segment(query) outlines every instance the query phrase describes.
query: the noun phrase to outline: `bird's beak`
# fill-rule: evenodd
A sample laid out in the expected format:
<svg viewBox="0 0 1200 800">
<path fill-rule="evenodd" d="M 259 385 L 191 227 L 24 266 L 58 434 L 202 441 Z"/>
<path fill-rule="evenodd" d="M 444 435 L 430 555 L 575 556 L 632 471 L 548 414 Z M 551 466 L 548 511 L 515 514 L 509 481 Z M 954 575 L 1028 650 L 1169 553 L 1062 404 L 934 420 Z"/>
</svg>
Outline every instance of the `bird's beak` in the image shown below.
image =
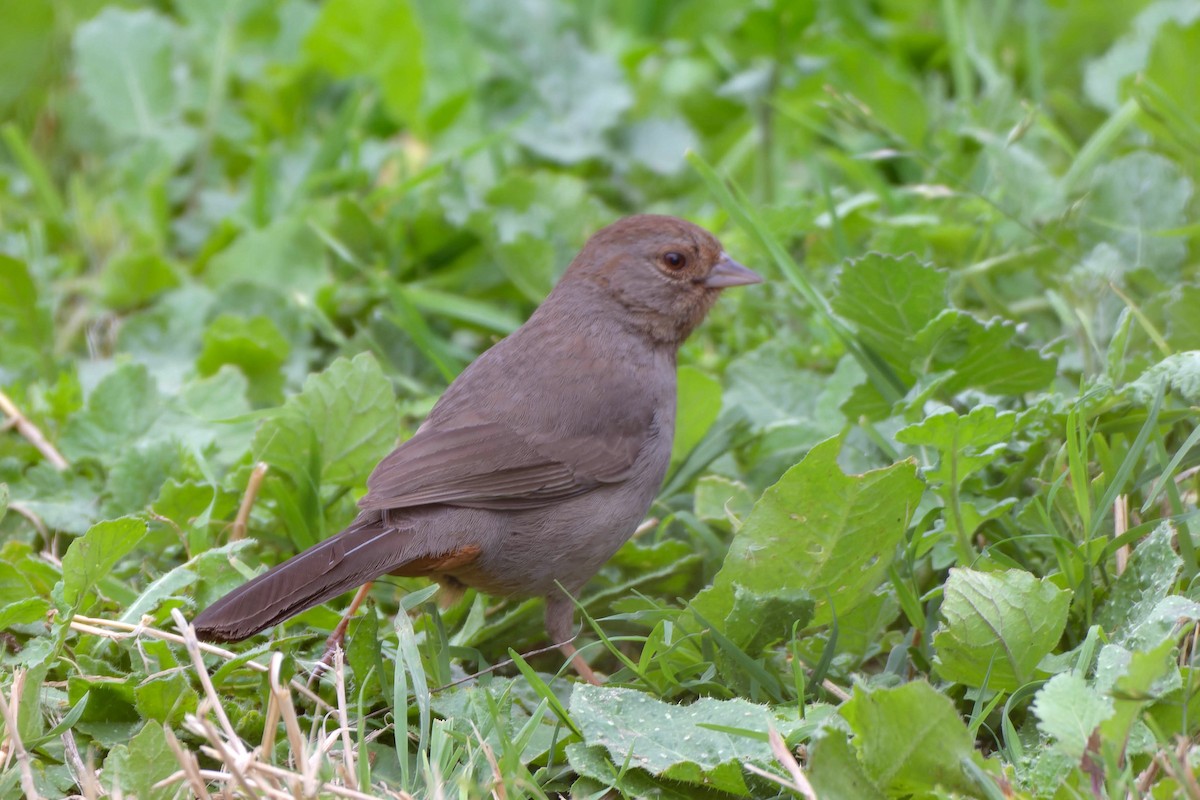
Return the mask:
<svg viewBox="0 0 1200 800">
<path fill-rule="evenodd" d="M 761 276 L 730 258 L 726 253 L 722 252 L 720 258 L 703 283 L 708 288 L 723 288 L 760 283 L 764 280 Z"/>
</svg>

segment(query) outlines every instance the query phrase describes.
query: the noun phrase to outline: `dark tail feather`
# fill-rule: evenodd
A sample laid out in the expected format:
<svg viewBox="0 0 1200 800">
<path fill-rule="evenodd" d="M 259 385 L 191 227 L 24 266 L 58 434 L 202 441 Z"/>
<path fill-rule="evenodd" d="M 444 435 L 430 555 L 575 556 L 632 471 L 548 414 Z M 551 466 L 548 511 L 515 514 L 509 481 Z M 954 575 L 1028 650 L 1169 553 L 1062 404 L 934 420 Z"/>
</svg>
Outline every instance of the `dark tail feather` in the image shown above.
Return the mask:
<svg viewBox="0 0 1200 800">
<path fill-rule="evenodd" d="M 192 623 L 201 640 L 229 642 L 242 640 L 308 609 L 357 587 L 403 564 L 402 550 L 410 538 L 405 532 L 388 527 L 375 514 L 363 515 L 343 531 L 284 562 L 229 593 L 203 611 Z"/>
</svg>

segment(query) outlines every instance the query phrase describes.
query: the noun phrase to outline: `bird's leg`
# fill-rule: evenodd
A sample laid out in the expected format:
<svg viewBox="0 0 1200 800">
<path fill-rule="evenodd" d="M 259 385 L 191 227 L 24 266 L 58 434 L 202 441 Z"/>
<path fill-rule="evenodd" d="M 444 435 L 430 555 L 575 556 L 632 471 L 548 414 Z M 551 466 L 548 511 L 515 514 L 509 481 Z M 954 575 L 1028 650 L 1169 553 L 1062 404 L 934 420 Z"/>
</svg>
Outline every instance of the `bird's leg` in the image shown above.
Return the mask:
<svg viewBox="0 0 1200 800">
<path fill-rule="evenodd" d="M 586 662 L 573 643 L 575 636 L 572 631 L 572 622 L 574 606 L 570 596 L 565 589 L 546 597 L 545 626 L 551 639 L 565 656 L 570 660 L 575 671 L 586 681 L 594 685 L 604 685 L 601 680 Z"/>
<path fill-rule="evenodd" d="M 332 662 L 337 649 L 342 648 L 350 620 L 356 613 L 372 587 L 374 581 L 369 581 L 358 589 L 349 607 L 333 631 L 327 639 L 324 652 L 315 669 L 313 675 L 314 679 L 320 675 Z"/>
</svg>

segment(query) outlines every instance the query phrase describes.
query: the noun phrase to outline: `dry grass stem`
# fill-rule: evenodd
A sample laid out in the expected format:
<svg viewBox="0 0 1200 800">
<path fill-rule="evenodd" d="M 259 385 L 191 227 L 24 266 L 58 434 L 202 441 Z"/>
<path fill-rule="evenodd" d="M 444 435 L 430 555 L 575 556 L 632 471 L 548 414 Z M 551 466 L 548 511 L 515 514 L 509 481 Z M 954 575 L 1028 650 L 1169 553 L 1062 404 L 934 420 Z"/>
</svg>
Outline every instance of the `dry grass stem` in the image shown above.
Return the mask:
<svg viewBox="0 0 1200 800">
<path fill-rule="evenodd" d="M 211 796 L 207 789 L 206 782 L 202 776 L 198 761 L 193 753 L 185 749 L 168 726 L 164 730 L 167 743 L 174 753 L 182 769 L 178 772 L 157 784 L 155 788 L 165 787 L 182 779 L 186 780 L 194 796 L 203 800 L 211 800 Z"/>
<path fill-rule="evenodd" d="M 90 763 L 85 763 L 80 753 L 72 730 L 68 729 L 60 737 L 63 744 L 65 761 L 72 775 L 86 800 L 95 800 L 104 793 L 96 778 L 96 774 Z"/>
<path fill-rule="evenodd" d="M 772 752 L 788 772 L 792 779 L 794 788 L 798 791 L 808 800 L 817 800 L 815 791 L 807 779 L 794 755 L 787 746 L 785 740 L 772 725 L 768 730 L 768 737 Z"/>
<path fill-rule="evenodd" d="M 849 700 L 851 696 L 848 692 L 828 679 L 825 679 L 821 684 L 824 689 L 839 699 L 844 702 Z"/>
<path fill-rule="evenodd" d="M 144 635 L 149 637 L 183 645 L 185 641 L 184 636 L 151 627 L 142 622 L 136 625 L 119 621 L 75 615 L 72 619 L 71 628 L 78 632 L 119 641 Z M 212 644 L 197 641 L 197 646 L 201 652 L 228 660 L 232 660 L 239 657 L 236 653 Z M 291 680 L 291 686 L 311 702 L 320 708 L 329 710 L 328 704 L 318 695 L 296 680 Z M 247 667 L 261 673 L 268 673 L 269 667 L 253 660 L 241 662 Z"/>
<path fill-rule="evenodd" d="M 256 499 L 269 468 L 268 464 L 264 462 L 258 462 L 253 469 L 250 476 L 229 536 L 229 541 L 238 541 L 244 538 L 247 532 L 249 518 Z"/>
<path fill-rule="evenodd" d="M 354 760 L 354 750 L 350 736 L 350 725 L 345 684 L 345 669 L 343 651 L 339 647 L 335 655 L 334 670 L 338 718 L 342 741 L 344 768 L 345 773 L 344 779 L 351 789 L 358 789 L 356 766 Z"/>
<path fill-rule="evenodd" d="M 480 744 L 483 753 L 492 771 L 492 780 L 491 795 L 496 800 L 507 800 L 507 791 L 504 784 L 503 775 L 495 758 L 494 751 L 480 731 L 477 725 L 472 720 L 471 725 L 474 733 Z"/>
<path fill-rule="evenodd" d="M 30 755 L 21 738 L 18 723 L 19 700 L 25 672 L 17 669 L 13 675 L 11 699 L 6 699 L 0 691 L 0 717 L 4 721 L 6 736 L 0 747 L 5 753 L 5 764 L 15 757 L 20 774 L 20 783 L 27 800 L 40 800 L 41 796 L 37 791 L 32 769 Z"/>
<path fill-rule="evenodd" d="M 55 447 L 44 436 L 38 427 L 26 418 L 12 401 L 4 392 L 0 390 L 0 409 L 9 420 L 11 425 L 41 453 L 55 468 L 61 471 L 69 468 L 69 463 Z"/>
<path fill-rule="evenodd" d="M 1114 502 L 1114 538 L 1119 537 L 1128 531 L 1129 525 L 1129 507 L 1128 494 L 1119 494 Z M 1132 549 L 1127 545 L 1123 545 L 1116 551 L 1116 569 L 1117 575 L 1122 575 L 1128 564 Z"/>
</svg>

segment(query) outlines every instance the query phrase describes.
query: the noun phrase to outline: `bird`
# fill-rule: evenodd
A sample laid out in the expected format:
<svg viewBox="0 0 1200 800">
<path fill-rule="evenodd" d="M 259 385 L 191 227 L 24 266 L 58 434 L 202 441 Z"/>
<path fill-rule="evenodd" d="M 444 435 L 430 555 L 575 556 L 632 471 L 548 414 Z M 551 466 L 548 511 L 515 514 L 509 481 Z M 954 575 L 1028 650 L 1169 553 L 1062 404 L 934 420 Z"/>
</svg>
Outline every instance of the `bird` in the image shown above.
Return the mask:
<svg viewBox="0 0 1200 800">
<path fill-rule="evenodd" d="M 761 276 L 730 258 L 714 235 L 687 220 L 663 215 L 636 215 L 617 220 L 593 234 L 543 302 L 523 325 L 478 356 L 447 388 L 414 434 L 381 460 L 369 476 L 357 517 L 345 529 L 241 585 L 203 610 L 192 622 L 199 639 L 238 642 L 384 575 L 430 578 L 459 593 L 468 586 L 496 597 L 544 597 L 546 632 L 584 680 L 601 682 L 573 644 L 574 597 L 631 535 L 649 510 L 668 469 L 675 427 L 677 353 L 682 343 L 703 320 L 724 289 L 762 282 Z"/>
</svg>

